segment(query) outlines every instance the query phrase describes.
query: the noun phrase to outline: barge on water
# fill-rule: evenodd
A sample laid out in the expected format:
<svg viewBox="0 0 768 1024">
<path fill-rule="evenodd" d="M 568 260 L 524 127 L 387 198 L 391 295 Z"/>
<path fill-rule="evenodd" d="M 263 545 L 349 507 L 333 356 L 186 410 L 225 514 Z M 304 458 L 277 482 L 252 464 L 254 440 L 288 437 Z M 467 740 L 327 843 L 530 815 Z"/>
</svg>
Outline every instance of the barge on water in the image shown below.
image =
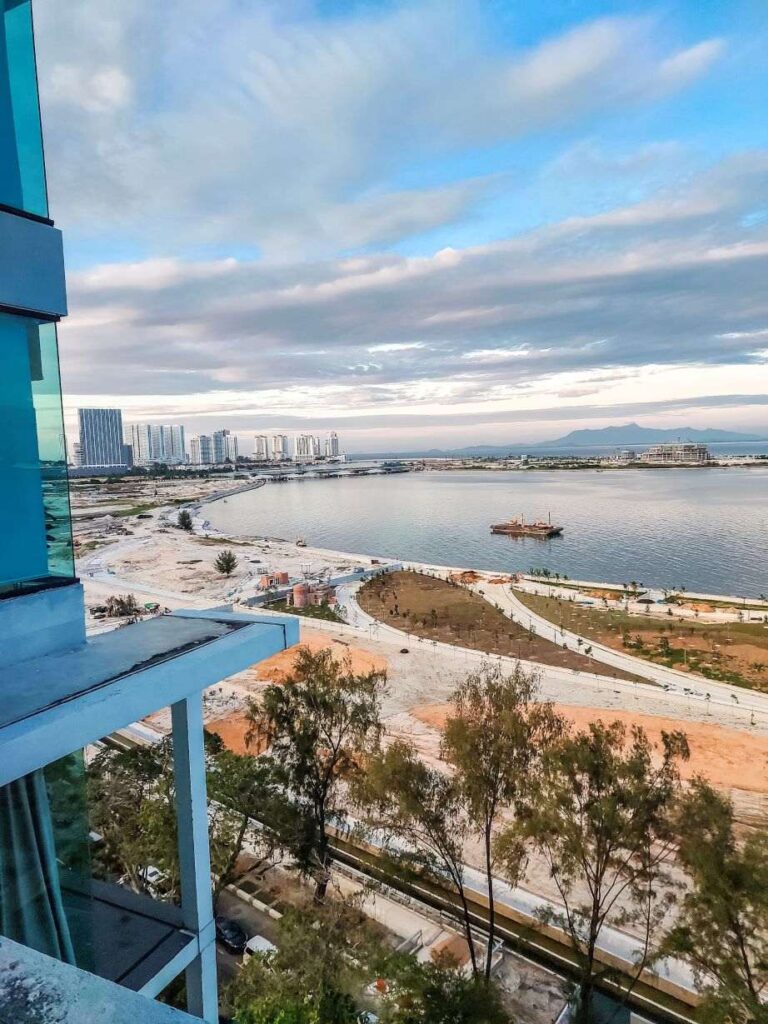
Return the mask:
<svg viewBox="0 0 768 1024">
<path fill-rule="evenodd" d="M 561 535 L 563 531 L 563 527 L 551 524 L 551 515 L 547 521 L 539 520 L 526 523 L 523 516 L 519 518 L 514 518 L 504 522 L 491 525 L 490 529 L 492 534 L 504 535 L 514 537 L 530 537 L 545 539 Z"/>
</svg>

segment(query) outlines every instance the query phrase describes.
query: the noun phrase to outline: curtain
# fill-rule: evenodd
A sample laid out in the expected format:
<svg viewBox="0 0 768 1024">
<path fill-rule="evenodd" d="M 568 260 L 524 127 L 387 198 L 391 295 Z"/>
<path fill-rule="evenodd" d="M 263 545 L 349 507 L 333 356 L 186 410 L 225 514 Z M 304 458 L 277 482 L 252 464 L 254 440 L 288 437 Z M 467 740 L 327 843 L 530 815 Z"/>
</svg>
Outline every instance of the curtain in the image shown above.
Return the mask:
<svg viewBox="0 0 768 1024">
<path fill-rule="evenodd" d="M 51 813 L 44 772 L 39 770 L 0 788 L 0 934 L 67 963 L 76 964 L 75 952 L 63 904 Z"/>
</svg>

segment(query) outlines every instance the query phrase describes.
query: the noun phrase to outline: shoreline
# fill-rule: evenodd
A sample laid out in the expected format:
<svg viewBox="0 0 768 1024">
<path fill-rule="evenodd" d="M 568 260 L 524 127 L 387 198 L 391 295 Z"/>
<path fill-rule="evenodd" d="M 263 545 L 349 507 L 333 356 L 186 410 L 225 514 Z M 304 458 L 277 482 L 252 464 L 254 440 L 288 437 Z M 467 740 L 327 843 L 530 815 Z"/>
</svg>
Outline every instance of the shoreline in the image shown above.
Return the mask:
<svg viewBox="0 0 768 1024">
<path fill-rule="evenodd" d="M 246 534 L 221 530 L 205 518 L 198 528 L 206 536 L 228 539 L 237 544 L 284 544 L 307 557 L 314 556 L 320 559 L 366 562 L 373 565 L 401 564 L 425 571 L 433 570 L 459 573 L 472 572 L 502 576 L 530 576 L 520 569 L 516 572 L 491 566 L 487 567 L 459 565 L 450 565 L 382 554 L 346 551 L 309 545 L 300 548 L 289 539 L 259 534 Z M 685 599 L 717 601 L 737 608 L 746 604 L 763 604 L 759 595 L 707 594 L 687 590 L 683 591 Z M 588 588 L 622 591 L 625 584 L 617 581 L 595 580 L 568 580 L 563 577 L 558 581 L 553 577 L 543 577 L 537 581 L 541 587 L 557 588 L 558 583 L 575 584 Z M 658 591 L 674 589 L 651 584 L 642 589 Z M 764 608 L 768 615 L 768 601 Z"/>
</svg>

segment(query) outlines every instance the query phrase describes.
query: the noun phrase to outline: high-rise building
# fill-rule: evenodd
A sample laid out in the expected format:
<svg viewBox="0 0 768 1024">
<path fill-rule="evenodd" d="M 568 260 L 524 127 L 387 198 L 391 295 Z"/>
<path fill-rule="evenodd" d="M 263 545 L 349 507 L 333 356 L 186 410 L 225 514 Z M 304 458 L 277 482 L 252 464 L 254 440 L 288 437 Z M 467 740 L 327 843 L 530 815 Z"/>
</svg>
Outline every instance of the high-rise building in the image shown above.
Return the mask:
<svg viewBox="0 0 768 1024">
<path fill-rule="evenodd" d="M 209 465 L 214 463 L 212 438 L 208 435 L 193 435 L 190 439 L 190 463 L 197 465 Z"/>
<path fill-rule="evenodd" d="M 78 412 L 80 442 L 83 460 L 82 465 L 86 467 L 123 467 L 127 465 L 124 447 L 122 416 L 120 409 L 108 408 L 80 408 Z"/>
<path fill-rule="evenodd" d="M 271 457 L 273 461 L 283 461 L 289 459 L 288 440 L 287 435 L 281 434 L 274 434 L 271 439 Z"/>
<path fill-rule="evenodd" d="M 236 435 L 234 435 L 227 429 L 222 429 L 214 432 L 211 436 L 212 448 L 212 461 L 216 464 L 222 464 L 226 462 L 236 463 L 238 456 L 238 444 Z"/>
<path fill-rule="evenodd" d="M 266 620 L 208 610 L 162 615 L 86 639 L 84 589 L 76 577 L 71 532 L 56 323 L 66 312 L 62 238 L 48 216 L 30 0 L 3 0 L 0 9 L 0 472 L 0 1020 L 89 1024 L 96 1021 L 178 1024 L 218 1021 L 215 925 L 212 901 L 202 697 L 203 690 L 298 641 L 298 628 L 291 617 Z M 175 795 L 169 833 L 176 841 L 172 856 L 178 867 L 178 900 L 165 902 L 121 886 L 93 869 L 84 750 L 161 709 L 169 711 Z M 126 458 L 118 410 L 83 410 L 80 419 L 86 462 L 108 466 Z M 153 999 L 184 973 L 187 1013 Z"/>
<path fill-rule="evenodd" d="M 268 435 L 254 435 L 254 458 L 260 461 L 266 461 L 269 457 L 269 440 Z"/>
<path fill-rule="evenodd" d="M 335 458 L 339 456 L 340 452 L 339 439 L 337 433 L 334 431 L 330 431 L 325 442 L 325 454 L 327 458 Z"/>
<path fill-rule="evenodd" d="M 184 427 L 179 425 L 166 425 L 146 423 L 131 424 L 130 433 L 134 461 L 135 465 L 151 465 L 155 463 L 170 465 L 180 465 L 186 461 Z"/>
<path fill-rule="evenodd" d="M 294 443 L 294 459 L 297 461 L 311 461 L 314 456 L 314 438 L 308 434 L 301 434 L 295 436 Z"/>
</svg>

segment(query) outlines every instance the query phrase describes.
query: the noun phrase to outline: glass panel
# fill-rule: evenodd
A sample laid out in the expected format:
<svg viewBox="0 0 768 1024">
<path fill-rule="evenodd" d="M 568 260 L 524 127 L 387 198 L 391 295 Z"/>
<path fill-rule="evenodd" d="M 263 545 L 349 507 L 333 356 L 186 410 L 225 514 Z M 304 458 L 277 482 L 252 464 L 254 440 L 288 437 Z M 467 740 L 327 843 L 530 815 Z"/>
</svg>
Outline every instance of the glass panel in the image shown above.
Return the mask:
<svg viewBox="0 0 768 1024">
<path fill-rule="evenodd" d="M 0 203 L 42 216 L 47 216 L 47 200 L 32 24 L 31 0 L 0 0 L 0 153 Z"/>
<path fill-rule="evenodd" d="M 0 475 L 3 485 L 0 495 L 0 535 L 4 541 L 0 548 L 0 593 L 26 585 L 74 579 L 74 568 L 56 331 L 54 324 L 39 324 L 21 317 L 0 316 Z"/>
<path fill-rule="evenodd" d="M 178 905 L 179 879 L 175 793 L 172 749 L 168 739 L 149 747 L 123 747 L 125 739 L 110 739 L 73 753 L 0 788 L 0 935 L 136 990 L 189 943 Z"/>
</svg>

